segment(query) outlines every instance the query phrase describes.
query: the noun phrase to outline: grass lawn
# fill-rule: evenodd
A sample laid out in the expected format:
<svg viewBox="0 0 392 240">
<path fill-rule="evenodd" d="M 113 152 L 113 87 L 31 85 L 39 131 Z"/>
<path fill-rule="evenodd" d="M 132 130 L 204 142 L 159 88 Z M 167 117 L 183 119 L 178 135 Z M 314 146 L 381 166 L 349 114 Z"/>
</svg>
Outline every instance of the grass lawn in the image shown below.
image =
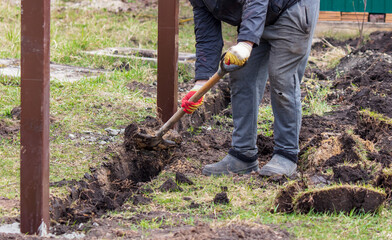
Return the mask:
<svg viewBox="0 0 392 240">
<path fill-rule="evenodd" d="M 74 83 L 61 82 L 57 81 L 51 82 L 50 112 L 52 120 L 50 128 L 50 181 L 81 179 L 89 169 L 100 166 L 105 158 L 107 145 L 115 145 L 123 141 L 120 136 L 114 136 L 109 144 L 101 145 L 85 140 L 92 136 L 96 138 L 107 135 L 105 128 L 124 129 L 130 122 L 139 122 L 149 115 L 156 116 L 156 99 L 152 97 L 144 97 L 140 91 L 130 91 L 126 85 L 134 81 L 151 84 L 156 81 L 157 66 L 129 59 L 130 71 L 113 70 L 122 62 L 114 58 L 85 55 L 83 51 L 100 49 L 110 47 L 134 47 L 150 49 L 157 49 L 157 11 L 148 9 L 148 14 L 112 13 L 105 11 L 59 8 L 52 9 L 51 32 L 51 62 L 84 67 L 105 69 L 109 72 L 94 78 L 86 78 Z M 180 193 L 162 193 L 154 192 L 149 195 L 154 201 L 150 204 L 136 207 L 129 211 L 119 211 L 108 213 L 112 216 L 129 217 L 142 212 L 155 211 L 167 211 L 173 213 L 186 213 L 181 219 L 181 223 L 193 225 L 196 220 L 210 223 L 215 226 L 238 221 L 274 224 L 302 239 L 392 239 L 392 210 L 384 208 L 377 214 L 346 215 L 342 214 L 283 214 L 271 213 L 272 202 L 280 186 L 259 187 L 255 179 L 250 178 L 230 177 L 209 178 L 202 176 L 192 178 L 197 187 L 204 187 L 196 193 L 188 189 L 196 186 L 183 186 L 184 191 Z M 0 138 L 0 197 L 19 200 L 19 135 L 15 133 L 12 137 Z M 20 7 L 3 2 L 0 7 L 0 58 L 20 58 Z M 11 110 L 20 105 L 20 79 L 0 75 L 0 121 L 11 126 L 18 125 L 18 120 L 12 118 Z M 322 114 L 332 108 L 325 103 L 327 87 L 311 93 L 304 103 L 307 108 L 305 114 Z M 193 20 L 180 24 L 179 49 L 183 52 L 194 52 Z M 122 223 L 132 229 L 145 231 L 158 228 L 163 225 L 176 225 L 180 219 L 173 217 L 161 222 L 157 220 L 145 221 L 136 224 Z M 272 111 L 270 106 L 263 106 L 259 118 L 261 123 L 259 132 L 271 136 Z M 222 186 L 228 187 L 229 205 L 214 205 L 212 199 Z M 181 5 L 180 18 L 185 19 L 192 17 L 191 6 L 186 0 L 180 0 Z M 164 182 L 168 177 L 172 177 L 174 173 L 164 172 L 148 184 L 151 188 L 155 188 Z M 224 25 L 224 35 L 227 43 L 235 42 L 236 28 Z M 6 211 L 0 205 L 0 217 L 16 216 L 20 213 L 17 207 L 10 212 Z M 189 202 L 184 201 L 183 197 L 190 197 L 203 206 L 195 209 L 188 208 Z M 67 195 L 67 189 L 51 187 L 51 195 L 62 196 Z M 180 76 L 180 80 L 189 80 L 189 75 Z"/>
</svg>

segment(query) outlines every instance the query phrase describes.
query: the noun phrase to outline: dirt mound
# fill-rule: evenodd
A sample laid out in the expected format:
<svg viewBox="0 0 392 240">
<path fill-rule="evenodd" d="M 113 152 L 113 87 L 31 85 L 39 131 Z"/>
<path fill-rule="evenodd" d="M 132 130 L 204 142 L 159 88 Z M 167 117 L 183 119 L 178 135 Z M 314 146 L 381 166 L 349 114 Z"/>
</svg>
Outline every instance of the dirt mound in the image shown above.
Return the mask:
<svg viewBox="0 0 392 240">
<path fill-rule="evenodd" d="M 367 172 L 359 165 L 355 165 L 357 166 L 334 166 L 333 169 L 334 175 L 333 177 L 336 182 L 345 183 L 350 183 L 365 182 L 369 180 L 369 176 Z"/>
<path fill-rule="evenodd" d="M 362 139 L 368 140 L 374 142 L 375 146 L 381 149 L 381 151 L 379 151 L 379 155 L 384 155 L 383 157 L 377 156 L 373 153 L 371 158 L 376 159 L 380 159 L 385 158 L 382 164 L 386 166 L 392 163 L 392 120 L 384 115 L 369 111 L 366 110 L 359 112 L 356 133 L 360 135 Z"/>
<path fill-rule="evenodd" d="M 173 236 L 161 238 L 156 239 L 172 239 L 179 240 L 208 239 L 212 239 L 216 240 L 221 239 L 233 240 L 238 239 L 278 239 L 291 239 L 292 237 L 289 233 L 283 230 L 273 228 L 269 226 L 258 224 L 247 225 L 245 224 L 242 225 L 238 224 L 231 224 L 227 226 L 214 229 L 209 226 L 205 224 L 201 224 L 196 226 L 187 228 L 187 229 L 176 232 Z"/>
<path fill-rule="evenodd" d="M 5 121 L 1 119 L 0 120 L 0 138 L 8 138 L 13 135 L 17 133 L 19 130 L 19 126 L 17 126 L 14 124 L 9 124 Z"/>
<path fill-rule="evenodd" d="M 170 178 L 162 184 L 159 188 L 160 191 L 165 192 L 179 192 L 183 191 L 183 189 L 177 185 L 177 183 L 172 179 Z"/>
<path fill-rule="evenodd" d="M 227 192 L 223 192 L 216 194 L 216 195 L 213 200 L 214 203 L 217 204 L 228 204 L 230 201 L 227 195 Z"/>
<path fill-rule="evenodd" d="M 368 42 L 358 50 L 363 52 L 367 50 L 372 50 L 389 54 L 392 54 L 392 32 L 384 32 L 378 31 L 370 34 L 369 38 L 370 38 Z"/>
<path fill-rule="evenodd" d="M 294 208 L 296 212 L 303 213 L 307 213 L 312 210 L 315 212 L 330 212 L 328 213 L 341 212 L 350 213 L 351 211 L 364 212 L 376 212 L 386 199 L 386 194 L 372 189 L 348 185 L 344 185 L 342 186 L 337 186 L 318 189 L 299 194 L 294 202 L 295 206 Z"/>
<path fill-rule="evenodd" d="M 335 97 L 344 103 L 355 106 L 357 110 L 366 108 L 379 113 L 384 114 L 389 117 L 392 117 L 392 72 L 386 69 L 392 69 L 392 56 L 379 52 L 374 52 L 369 50 L 365 52 L 358 52 L 350 54 L 343 58 L 337 68 L 332 70 L 330 75 L 333 79 L 337 78 L 332 87 L 342 92 Z"/>
<path fill-rule="evenodd" d="M 175 178 L 177 183 L 181 184 L 185 184 L 192 185 L 194 184 L 193 181 L 192 181 L 183 174 L 178 172 L 177 171 L 176 176 Z"/>
</svg>

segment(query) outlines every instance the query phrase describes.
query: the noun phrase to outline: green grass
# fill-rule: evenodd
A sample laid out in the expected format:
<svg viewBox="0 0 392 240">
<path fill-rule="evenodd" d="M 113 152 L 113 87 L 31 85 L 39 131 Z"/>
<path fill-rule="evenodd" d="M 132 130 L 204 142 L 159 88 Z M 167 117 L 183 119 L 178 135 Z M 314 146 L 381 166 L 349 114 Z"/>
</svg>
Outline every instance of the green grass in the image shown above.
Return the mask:
<svg viewBox="0 0 392 240">
<path fill-rule="evenodd" d="M 146 195 L 154 200 L 151 204 L 132 207 L 130 211 L 111 213 L 112 216 L 120 216 L 125 219 L 143 213 L 153 211 L 168 212 L 163 221 L 154 219 L 150 228 L 155 228 L 159 224 L 169 227 L 179 226 L 179 222 L 191 225 L 195 222 L 204 222 L 216 226 L 232 223 L 249 222 L 258 222 L 264 224 L 273 224 L 294 234 L 300 239 L 386 239 L 392 230 L 392 211 L 383 208 L 379 214 L 345 214 L 341 213 L 329 214 L 312 213 L 308 214 L 291 214 L 273 213 L 273 202 L 279 188 L 274 185 L 270 185 L 265 188 L 260 188 L 261 181 L 251 177 L 234 177 L 230 176 L 214 177 L 197 176 L 191 179 L 196 185 L 180 185 L 184 192 L 160 192 L 157 188 L 169 178 L 175 178 L 172 173 L 164 173 L 146 185 L 155 191 Z M 227 187 L 230 203 L 226 205 L 214 204 L 213 199 L 216 194 L 220 192 L 222 186 Z M 134 223 L 129 226 L 133 229 L 142 229 L 146 228 L 144 221 Z M 192 201 L 201 204 L 200 208 L 189 209 L 189 205 Z M 183 197 L 190 197 L 191 201 L 185 201 Z"/>
<path fill-rule="evenodd" d="M 303 101 L 303 115 L 311 115 L 313 114 L 322 116 L 325 113 L 330 111 L 333 109 L 331 105 L 329 105 L 327 101 L 327 97 L 330 91 L 330 87 L 328 85 L 326 86 L 321 85 L 317 80 L 312 79 L 308 79 L 308 81 L 303 84 L 303 88 L 304 88 L 307 94 Z"/>
<path fill-rule="evenodd" d="M 121 129 L 133 122 L 139 122 L 148 115 L 156 116 L 156 99 L 143 96 L 141 91 L 129 91 L 127 84 L 134 81 L 150 84 L 156 82 L 156 66 L 140 62 L 128 60 L 132 69 L 128 71 L 112 71 L 120 62 L 115 58 L 86 55 L 83 51 L 114 47 L 132 47 L 156 49 L 157 43 L 157 12 L 150 9 L 139 12 L 134 17 L 132 13 L 123 13 L 115 14 L 104 11 L 59 8 L 52 11 L 51 26 L 51 61 L 62 64 L 95 68 L 103 68 L 109 71 L 95 78 L 86 78 L 74 83 L 51 81 L 50 110 L 52 121 L 50 128 L 50 181 L 81 179 L 90 168 L 100 166 L 107 154 L 107 145 L 92 144 L 80 138 L 88 136 L 87 131 L 96 136 L 106 135 L 104 128 L 109 127 Z M 390 239 L 392 213 L 391 209 L 386 208 L 376 215 L 367 214 L 352 216 L 341 214 L 332 215 L 311 213 L 306 215 L 290 214 L 274 214 L 270 212 L 274 198 L 279 188 L 275 184 L 263 189 L 258 179 L 231 177 L 210 178 L 199 176 L 192 179 L 201 190 L 192 190 L 193 186 L 182 186 L 185 192 L 175 193 L 161 193 L 157 191 L 149 195 L 153 200 L 152 204 L 133 207 L 129 210 L 114 212 L 109 214 L 126 218 L 139 213 L 150 211 L 166 211 L 174 214 L 164 219 L 145 219 L 137 223 L 126 221 L 119 223 L 134 230 L 142 230 L 147 236 L 149 231 L 167 226 L 175 226 L 183 224 L 193 225 L 198 221 L 206 222 L 216 226 L 230 222 L 253 221 L 265 224 L 275 224 L 302 239 Z M 19 134 L 9 137 L 0 139 L 0 196 L 17 200 L 19 196 L 20 158 Z M 20 8 L 3 2 L 0 6 L 0 58 L 20 58 Z M 20 123 L 11 117 L 11 110 L 20 105 L 20 78 L 0 76 L 0 121 L 13 126 Z M 325 100 L 329 87 L 307 88 L 308 96 L 304 104 L 304 114 L 321 114 L 331 110 Z M 192 19 L 179 25 L 179 49 L 183 52 L 194 52 L 195 46 Z M 259 132 L 271 137 L 273 116 L 271 106 L 261 106 L 259 113 Z M 216 205 L 212 201 L 216 193 L 220 192 L 221 186 L 228 186 L 230 203 L 226 205 Z M 223 24 L 226 48 L 235 42 L 236 28 Z M 188 2 L 181 0 L 180 19 L 192 18 L 192 11 Z M 174 176 L 169 173 L 163 173 L 147 185 L 156 188 L 168 177 Z M 51 187 L 51 195 L 62 196 L 67 194 L 67 188 Z M 18 209 L 13 209 L 11 213 L 0 207 L 0 217 L 9 216 L 18 216 Z M 190 202 L 184 201 L 182 197 L 191 197 L 194 202 L 202 204 L 200 208 L 188 209 Z M 193 77 L 186 70 L 180 69 L 180 80 L 185 81 Z M 225 116 L 216 119 L 226 123 L 233 121 Z M 122 142 L 121 137 L 115 137 L 113 147 Z M 77 139 L 71 141 L 69 134 L 77 135 Z M 188 159 L 192 162 L 199 163 L 198 159 Z"/>
</svg>

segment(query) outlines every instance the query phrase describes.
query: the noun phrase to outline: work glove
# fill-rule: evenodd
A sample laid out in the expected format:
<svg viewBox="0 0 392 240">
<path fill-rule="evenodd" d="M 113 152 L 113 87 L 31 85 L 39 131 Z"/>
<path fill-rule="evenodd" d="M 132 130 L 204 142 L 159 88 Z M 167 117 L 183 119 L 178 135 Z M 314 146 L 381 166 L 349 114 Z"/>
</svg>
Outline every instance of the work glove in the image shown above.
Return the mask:
<svg viewBox="0 0 392 240">
<path fill-rule="evenodd" d="M 182 102 L 181 106 L 186 113 L 191 114 L 201 105 L 202 105 L 204 98 L 204 96 L 200 98 L 197 102 L 190 102 L 189 99 L 204 85 L 202 84 L 195 84 L 193 88 L 188 92 L 182 100 Z"/>
<path fill-rule="evenodd" d="M 241 67 L 245 64 L 250 56 L 252 50 L 252 46 L 249 44 L 245 42 L 239 42 L 239 43 L 233 46 L 228 49 L 224 56 L 224 64 L 228 65 L 232 65 L 233 64 L 238 66 Z"/>
</svg>

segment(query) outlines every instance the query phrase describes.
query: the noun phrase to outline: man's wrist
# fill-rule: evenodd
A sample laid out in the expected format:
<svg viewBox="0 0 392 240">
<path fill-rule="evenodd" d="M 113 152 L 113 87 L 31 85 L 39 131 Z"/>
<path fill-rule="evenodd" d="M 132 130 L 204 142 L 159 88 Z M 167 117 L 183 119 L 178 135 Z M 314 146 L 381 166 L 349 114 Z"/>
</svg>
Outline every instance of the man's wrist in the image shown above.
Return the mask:
<svg viewBox="0 0 392 240">
<path fill-rule="evenodd" d="M 246 43 L 250 45 L 252 48 L 254 44 L 254 43 L 250 41 L 244 41 L 244 43 Z"/>
<path fill-rule="evenodd" d="M 195 83 L 195 85 L 201 85 L 201 86 L 205 84 L 208 80 L 197 80 Z"/>
</svg>

